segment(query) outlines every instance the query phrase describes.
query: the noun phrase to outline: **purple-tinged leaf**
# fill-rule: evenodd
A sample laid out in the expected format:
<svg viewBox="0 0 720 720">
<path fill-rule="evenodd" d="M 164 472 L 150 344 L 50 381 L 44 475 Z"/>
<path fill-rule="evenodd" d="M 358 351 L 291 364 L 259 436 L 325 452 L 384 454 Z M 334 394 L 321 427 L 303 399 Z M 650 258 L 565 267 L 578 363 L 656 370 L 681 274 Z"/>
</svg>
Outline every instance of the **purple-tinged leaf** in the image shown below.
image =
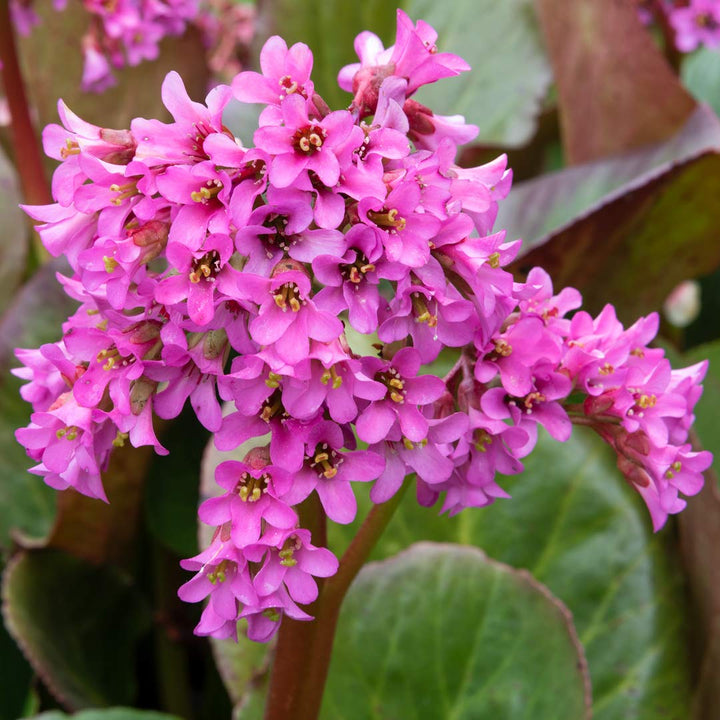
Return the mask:
<svg viewBox="0 0 720 720">
<path fill-rule="evenodd" d="M 627 151 L 650 143 L 663 141 L 679 130 L 696 107 L 695 101 L 683 87 L 651 36 L 638 19 L 634 3 L 623 0 L 536 0 L 535 4 L 545 36 L 558 90 L 560 116 L 566 159 L 571 164 L 587 162 Z"/>
<path fill-rule="evenodd" d="M 664 143 L 620 157 L 563 170 L 516 186 L 501 206 L 497 226 L 508 229 L 508 238 L 524 238 L 522 254 L 514 268 L 524 270 L 539 264 L 552 275 L 556 288 L 570 285 L 582 290 L 586 309 L 597 312 L 609 300 L 617 306 L 620 318 L 629 321 L 660 306 L 667 295 L 680 281 L 710 272 L 720 263 L 720 245 L 717 241 L 720 225 L 717 215 L 717 199 L 720 195 L 720 122 L 708 107 L 699 107 L 680 132 Z"/>
</svg>

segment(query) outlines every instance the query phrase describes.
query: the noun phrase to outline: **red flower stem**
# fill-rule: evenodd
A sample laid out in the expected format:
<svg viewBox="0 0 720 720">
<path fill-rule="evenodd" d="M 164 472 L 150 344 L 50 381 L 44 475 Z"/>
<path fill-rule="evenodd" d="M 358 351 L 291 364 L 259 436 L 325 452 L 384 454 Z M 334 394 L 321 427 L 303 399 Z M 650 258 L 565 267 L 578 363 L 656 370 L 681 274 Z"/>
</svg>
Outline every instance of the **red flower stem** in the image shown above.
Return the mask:
<svg viewBox="0 0 720 720">
<path fill-rule="evenodd" d="M 11 129 L 15 154 L 15 163 L 20 179 L 24 201 L 29 204 L 40 205 L 52 203 L 52 198 L 42 162 L 42 154 L 30 115 L 27 97 L 18 59 L 17 50 L 9 8 L 9 0 L 0 0 L 0 59 L 2 63 L 2 79 L 11 119 Z M 36 249 L 40 258 L 44 258 L 48 255 L 39 240 L 39 236 L 35 235 Z"/>
<path fill-rule="evenodd" d="M 295 712 L 295 704 L 300 696 L 305 675 L 304 671 L 312 654 L 315 636 L 317 631 L 317 621 L 297 621 L 285 616 L 282 620 L 278 635 L 278 641 L 272 666 L 269 689 L 265 711 L 265 720 L 282 720 L 299 717 Z M 316 492 L 299 506 L 300 526 L 310 530 L 313 544 L 318 547 L 327 545 L 326 530 L 326 517 Z M 319 600 L 306 607 L 309 615 L 316 615 Z M 321 588 L 323 581 L 318 581 Z"/>
<path fill-rule="evenodd" d="M 675 44 L 675 32 L 669 21 L 668 17 L 663 7 L 661 0 L 654 0 L 654 13 L 663 37 L 664 53 L 666 59 L 676 73 L 679 74 L 682 56 Z"/>
<path fill-rule="evenodd" d="M 410 483 L 410 479 L 406 478 L 400 490 L 387 502 L 373 507 L 341 559 L 337 573 L 326 581 L 316 605 L 314 627 L 315 625 L 314 643 L 310 653 L 303 659 L 306 664 L 302 668 L 304 682 L 301 688 L 301 694 L 292 714 L 285 716 L 294 720 L 317 720 L 320 709 L 329 667 L 337 622 L 342 602 L 352 582 L 368 558 L 375 545 L 390 521 Z M 296 672 L 300 671 L 300 667 L 296 666 Z"/>
</svg>

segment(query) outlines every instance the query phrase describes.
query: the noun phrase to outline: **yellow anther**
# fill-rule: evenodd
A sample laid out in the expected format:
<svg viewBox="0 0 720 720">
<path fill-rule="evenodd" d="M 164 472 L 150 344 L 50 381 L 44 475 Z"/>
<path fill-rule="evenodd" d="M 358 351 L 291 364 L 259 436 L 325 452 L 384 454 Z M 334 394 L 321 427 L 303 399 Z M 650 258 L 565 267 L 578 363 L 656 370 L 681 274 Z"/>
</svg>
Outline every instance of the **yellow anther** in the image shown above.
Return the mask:
<svg viewBox="0 0 720 720">
<path fill-rule="evenodd" d="M 650 408 L 655 406 L 657 399 L 654 394 L 650 395 L 642 394 L 636 404 L 641 408 L 645 409 Z"/>
<path fill-rule="evenodd" d="M 495 269 L 500 267 L 500 254 L 496 251 L 491 254 L 488 258 L 488 263 L 491 268 Z"/>
<path fill-rule="evenodd" d="M 219 564 L 212 572 L 207 575 L 208 580 L 213 584 L 217 582 L 222 583 L 226 580 L 226 575 L 225 571 L 228 564 L 228 560 L 222 560 Z"/>
<path fill-rule="evenodd" d="M 76 155 L 80 153 L 80 149 L 78 143 L 67 137 L 65 146 L 60 150 L 61 158 L 66 159 L 72 155 Z"/>
<path fill-rule="evenodd" d="M 402 440 L 404 445 L 407 450 L 411 450 L 415 447 L 412 441 L 405 437 L 404 436 Z"/>
<path fill-rule="evenodd" d="M 118 431 L 115 438 L 112 442 L 114 447 L 125 447 L 125 442 L 128 438 L 130 434 Z"/>
<path fill-rule="evenodd" d="M 217 180 L 215 181 L 208 181 L 211 186 L 203 186 L 197 191 L 191 192 L 191 198 L 194 202 L 205 203 L 213 197 L 217 196 L 224 186 Z"/>
<path fill-rule="evenodd" d="M 476 428 L 473 434 L 474 444 L 475 449 L 481 452 L 486 452 L 488 447 L 492 442 L 492 436 L 485 430 L 481 428 Z"/>
<path fill-rule="evenodd" d="M 502 339 L 494 341 L 495 351 L 497 354 L 503 357 L 507 357 L 510 356 L 513 350 L 512 346 L 506 341 Z"/>
<path fill-rule="evenodd" d="M 608 375 L 614 373 L 615 369 L 614 366 L 609 363 L 605 362 L 603 366 L 599 368 L 599 373 L 603 375 Z"/>
<path fill-rule="evenodd" d="M 109 190 L 119 194 L 111 200 L 111 203 L 115 205 L 120 205 L 126 199 L 139 193 L 135 182 L 131 182 L 121 185 L 115 184 L 111 184 Z"/>
<path fill-rule="evenodd" d="M 404 402 L 404 396 L 400 393 L 395 391 L 391 391 L 390 393 L 390 397 L 392 401 L 396 403 L 401 404 Z"/>
<path fill-rule="evenodd" d="M 265 381 L 265 384 L 269 387 L 275 389 L 279 387 L 280 385 L 281 376 L 273 372 L 269 372 L 268 377 Z"/>
<path fill-rule="evenodd" d="M 107 273 L 112 273 L 119 263 L 113 258 L 108 256 L 104 256 L 103 259 L 104 266 Z"/>
<path fill-rule="evenodd" d="M 65 436 L 68 431 L 68 428 L 61 428 L 56 431 L 56 437 L 59 439 Z"/>
</svg>

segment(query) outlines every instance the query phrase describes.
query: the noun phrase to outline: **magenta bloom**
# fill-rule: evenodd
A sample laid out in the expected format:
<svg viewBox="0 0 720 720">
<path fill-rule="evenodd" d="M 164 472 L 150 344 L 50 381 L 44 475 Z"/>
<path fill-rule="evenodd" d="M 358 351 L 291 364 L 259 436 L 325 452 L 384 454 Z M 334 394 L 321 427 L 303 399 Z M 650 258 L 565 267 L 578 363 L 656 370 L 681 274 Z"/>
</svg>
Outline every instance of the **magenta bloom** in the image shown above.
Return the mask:
<svg viewBox="0 0 720 720">
<path fill-rule="evenodd" d="M 282 188 L 292 185 L 301 175 L 305 176 L 308 171 L 314 172 L 325 186 L 332 187 L 338 182 L 341 172 L 341 166 L 336 153 L 353 131 L 360 131 L 355 126 L 351 114 L 346 111 L 334 111 L 321 120 L 311 119 L 308 114 L 308 102 L 299 95 L 293 93 L 281 102 L 281 124 L 264 125 L 255 132 L 254 141 L 258 148 L 274 156 L 270 169 L 270 180 L 275 187 Z"/>
</svg>

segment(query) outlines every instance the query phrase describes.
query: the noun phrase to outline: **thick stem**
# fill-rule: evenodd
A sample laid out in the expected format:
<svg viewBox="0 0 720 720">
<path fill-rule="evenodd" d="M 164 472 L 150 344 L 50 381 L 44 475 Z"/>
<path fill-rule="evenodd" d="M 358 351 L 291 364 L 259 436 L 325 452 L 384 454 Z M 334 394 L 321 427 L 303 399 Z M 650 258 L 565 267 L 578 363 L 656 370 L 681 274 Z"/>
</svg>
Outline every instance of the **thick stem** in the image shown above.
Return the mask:
<svg viewBox="0 0 720 720">
<path fill-rule="evenodd" d="M 375 545 L 390 521 L 411 481 L 406 478 L 401 489 L 387 502 L 373 507 L 343 556 L 337 574 L 327 580 L 318 600 L 314 622 L 315 630 L 314 643 L 303 670 L 303 679 L 302 692 L 293 714 L 286 716 L 298 720 L 316 720 L 319 714 L 331 656 L 337 622 L 342 602 L 352 582 L 361 568 L 365 563 Z"/>
<path fill-rule="evenodd" d="M 9 0 L 0 0 L 0 59 L 2 63 L 2 79 L 11 119 L 11 128 L 16 167 L 19 175 L 25 203 L 41 205 L 51 203 L 52 199 L 42 160 L 42 154 L 30 115 L 27 97 L 18 59 L 17 50 L 9 8 Z M 36 236 L 36 250 L 41 258 L 47 257 L 46 252 Z"/>
<path fill-rule="evenodd" d="M 265 712 L 265 720 L 281 720 L 287 718 L 300 718 L 295 712 L 295 705 L 302 691 L 302 685 L 305 678 L 304 671 L 311 656 L 317 627 L 317 621 L 307 622 L 293 620 L 287 616 L 282 619 L 271 673 L 270 684 Z M 313 493 L 299 508 L 301 527 L 310 530 L 312 541 L 315 546 L 326 546 L 326 517 L 316 493 Z M 307 607 L 308 614 L 316 615 L 319 600 Z"/>
</svg>

